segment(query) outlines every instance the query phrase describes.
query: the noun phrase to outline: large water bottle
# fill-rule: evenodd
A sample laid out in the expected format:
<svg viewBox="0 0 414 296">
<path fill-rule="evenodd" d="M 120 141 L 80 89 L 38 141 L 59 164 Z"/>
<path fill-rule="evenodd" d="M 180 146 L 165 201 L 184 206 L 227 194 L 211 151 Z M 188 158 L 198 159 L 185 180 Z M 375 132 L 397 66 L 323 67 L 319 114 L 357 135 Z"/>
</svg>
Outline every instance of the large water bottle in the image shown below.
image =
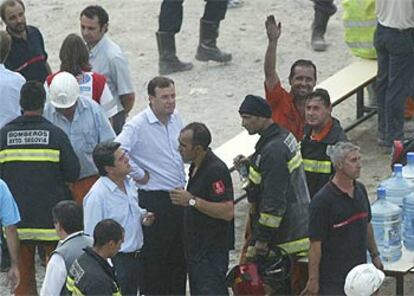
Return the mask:
<svg viewBox="0 0 414 296">
<path fill-rule="evenodd" d="M 403 176 L 403 177 L 413 182 L 414 180 L 414 152 L 408 152 L 407 155 L 407 163 L 403 168 L 403 172 L 402 170 Z"/>
<path fill-rule="evenodd" d="M 385 188 L 386 192 L 386 199 L 391 202 L 398 205 L 402 208 L 403 204 L 403 199 L 414 191 L 414 183 L 406 179 L 402 175 L 402 164 L 394 164 L 394 173 L 390 178 L 385 180 L 381 183 L 381 187 Z"/>
<path fill-rule="evenodd" d="M 377 190 L 378 200 L 371 206 L 372 218 L 371 222 L 373 226 L 375 239 L 382 259 L 385 262 L 393 262 L 398 260 L 402 256 L 401 231 L 402 208 L 390 202 L 385 199 L 386 190 L 380 186 Z"/>
<path fill-rule="evenodd" d="M 404 197 L 403 206 L 403 213 L 404 217 L 403 228 L 403 238 L 404 246 L 408 249 L 412 251 L 414 251 L 414 193 L 413 193 L 405 198 Z"/>
</svg>

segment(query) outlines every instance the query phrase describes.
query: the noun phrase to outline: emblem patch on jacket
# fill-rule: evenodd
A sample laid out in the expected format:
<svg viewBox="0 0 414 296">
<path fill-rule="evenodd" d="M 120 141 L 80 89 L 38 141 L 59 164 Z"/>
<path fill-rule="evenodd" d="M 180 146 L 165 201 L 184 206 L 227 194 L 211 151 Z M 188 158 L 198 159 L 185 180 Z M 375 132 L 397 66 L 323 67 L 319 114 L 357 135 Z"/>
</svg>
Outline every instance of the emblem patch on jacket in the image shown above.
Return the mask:
<svg viewBox="0 0 414 296">
<path fill-rule="evenodd" d="M 217 181 L 212 184 L 212 187 L 214 194 L 219 195 L 221 195 L 225 193 L 225 186 L 223 181 L 221 180 Z"/>
</svg>

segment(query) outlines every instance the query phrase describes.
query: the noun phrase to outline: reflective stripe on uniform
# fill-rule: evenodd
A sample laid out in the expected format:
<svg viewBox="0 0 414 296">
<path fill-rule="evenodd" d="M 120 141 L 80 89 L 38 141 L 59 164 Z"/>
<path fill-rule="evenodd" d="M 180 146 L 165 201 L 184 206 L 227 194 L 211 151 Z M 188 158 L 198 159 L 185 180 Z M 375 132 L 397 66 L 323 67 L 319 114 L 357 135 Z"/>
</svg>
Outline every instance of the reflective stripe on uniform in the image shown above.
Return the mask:
<svg viewBox="0 0 414 296">
<path fill-rule="evenodd" d="M 284 244 L 278 244 L 277 246 L 283 249 L 289 254 L 296 254 L 300 253 L 307 252 L 309 249 L 310 243 L 308 238 L 304 238 L 295 241 L 283 243 Z M 252 258 L 256 256 L 256 252 L 254 246 L 249 246 L 247 249 L 246 254 L 246 258 Z"/>
<path fill-rule="evenodd" d="M 302 157 L 300 151 L 301 150 L 297 150 L 293 158 L 290 159 L 287 163 L 288 168 L 289 172 L 290 173 L 291 173 L 296 169 L 302 164 Z"/>
<path fill-rule="evenodd" d="M 59 162 L 60 156 L 60 151 L 53 149 L 5 149 L 0 152 L 0 163 L 3 163 L 15 161 L 29 161 L 38 162 L 42 161 L 55 162 Z"/>
<path fill-rule="evenodd" d="M 351 48 L 372 49 L 374 48 L 373 42 L 372 41 L 366 42 L 348 42 L 347 40 L 346 44 Z"/>
<path fill-rule="evenodd" d="M 253 166 L 249 166 L 249 175 L 248 177 L 251 182 L 257 185 L 261 183 L 261 178 L 262 180 L 261 173 L 255 170 Z"/>
<path fill-rule="evenodd" d="M 373 20 L 364 20 L 358 21 L 352 20 L 344 20 L 343 23 L 344 23 L 344 27 L 349 28 L 353 28 L 358 27 L 356 28 L 363 27 L 376 27 L 377 23 L 377 20 L 375 19 L 371 19 Z"/>
<path fill-rule="evenodd" d="M 303 159 L 304 169 L 307 172 L 317 173 L 326 174 L 330 174 L 332 170 L 331 169 L 331 162 L 329 161 L 323 161 L 307 159 Z"/>
<path fill-rule="evenodd" d="M 275 216 L 267 213 L 260 213 L 260 215 L 258 223 L 264 226 L 272 228 L 276 228 L 279 227 L 280 223 L 281 223 L 282 217 Z"/>
<path fill-rule="evenodd" d="M 56 231 L 55 229 L 46 229 L 26 228 L 18 228 L 17 230 L 19 237 L 20 240 L 30 240 L 51 241 L 58 241 L 59 237 L 57 236 Z"/>
<path fill-rule="evenodd" d="M 310 243 L 309 238 L 304 238 L 298 240 L 281 244 L 280 244 L 277 246 L 285 250 L 287 253 L 292 254 L 303 252 L 309 250 Z"/>
<path fill-rule="evenodd" d="M 69 292 L 71 292 L 71 295 L 74 296 L 81 296 L 85 295 L 75 286 L 74 278 L 73 280 L 70 276 L 68 276 L 66 282 L 66 287 Z"/>
</svg>

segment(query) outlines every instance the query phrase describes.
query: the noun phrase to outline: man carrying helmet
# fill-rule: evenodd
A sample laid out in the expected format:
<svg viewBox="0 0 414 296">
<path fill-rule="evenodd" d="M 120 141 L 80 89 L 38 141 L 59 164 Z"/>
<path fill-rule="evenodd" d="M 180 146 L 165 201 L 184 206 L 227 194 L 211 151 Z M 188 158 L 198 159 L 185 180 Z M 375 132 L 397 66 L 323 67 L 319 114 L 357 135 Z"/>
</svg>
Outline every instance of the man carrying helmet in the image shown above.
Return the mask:
<svg viewBox="0 0 414 296">
<path fill-rule="evenodd" d="M 72 189 L 73 199 L 80 205 L 82 205 L 83 198 L 98 178 L 98 170 L 93 162 L 92 155 L 93 150 L 97 144 L 115 138 L 115 134 L 101 107 L 94 101 L 79 95 L 79 85 L 75 77 L 71 74 L 67 72 L 61 72 L 54 77 L 49 89 L 49 101 L 46 105 L 44 115 L 48 120 L 62 129 L 68 136 L 78 158 L 80 163 L 80 172 L 79 179 L 73 184 Z"/>
<path fill-rule="evenodd" d="M 23 110 L 23 115 L 12 121 L 2 128 L 0 132 L 1 145 L 0 150 L 0 176 L 7 184 L 18 206 L 22 220 L 17 224 L 20 241 L 18 268 L 21 276 L 21 281 L 15 291 L 15 295 L 37 295 L 34 258 L 36 244 L 44 247 L 47 258 L 54 249 L 59 239 L 55 231 L 51 210 L 59 201 L 72 198 L 66 184 L 77 180 L 79 173 L 79 162 L 67 136 L 62 130 L 52 124 L 42 116 L 43 109 L 46 97 L 42 83 L 30 81 L 23 85 L 20 94 L 20 105 Z"/>
<path fill-rule="evenodd" d="M 269 250 L 280 248 L 290 255 L 294 255 L 307 250 L 309 245 L 307 234 L 309 195 L 306 182 L 299 145 L 293 134 L 272 121 L 272 113 L 269 103 L 261 97 L 248 95 L 240 106 L 239 111 L 242 121 L 242 126 L 251 134 L 259 134 L 260 138 L 256 145 L 254 154 L 248 159 L 239 155 L 235 160 L 235 165 L 238 169 L 242 164 L 247 165 L 249 173 L 248 177 L 249 183 L 245 188 L 251 208 L 250 215 L 252 234 L 246 256 L 248 261 L 256 261 L 260 267 L 260 261 L 269 255 Z M 267 282 L 277 294 L 291 294 L 289 277 L 284 277 L 280 283 Z"/>
</svg>

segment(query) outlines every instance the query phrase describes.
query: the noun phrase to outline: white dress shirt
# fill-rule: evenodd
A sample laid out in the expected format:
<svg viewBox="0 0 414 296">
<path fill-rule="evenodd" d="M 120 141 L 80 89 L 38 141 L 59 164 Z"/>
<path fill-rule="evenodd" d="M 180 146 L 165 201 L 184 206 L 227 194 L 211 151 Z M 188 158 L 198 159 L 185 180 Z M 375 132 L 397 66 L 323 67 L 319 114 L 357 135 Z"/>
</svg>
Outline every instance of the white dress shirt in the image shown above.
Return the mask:
<svg viewBox="0 0 414 296">
<path fill-rule="evenodd" d="M 125 232 L 124 237 L 124 241 L 121 246 L 120 252 L 129 253 L 141 249 L 143 242 L 143 236 L 141 222 L 146 210 L 139 207 L 138 202 L 138 196 L 137 189 L 133 180 L 128 176 L 124 182 L 126 193 L 121 190 L 110 178 L 102 175 L 96 182 L 85 197 L 83 202 L 84 216 L 84 232 L 93 237 L 93 231 L 97 223 L 104 219 L 113 219 L 123 226 Z"/>
<path fill-rule="evenodd" d="M 182 121 L 178 113 L 174 112 L 170 117 L 167 126 L 160 122 L 153 112 L 149 105 L 147 108 L 135 116 L 128 122 L 124 126 L 122 132 L 118 136 L 115 141 L 120 142 L 122 148 L 128 152 L 132 169 L 131 176 L 135 179 L 142 179 L 145 174 L 144 170 L 148 172 L 150 177 L 148 183 L 144 185 L 138 185 L 140 189 L 151 191 L 159 190 L 168 191 L 174 188 L 183 188 L 185 185 L 185 175 L 183 162 L 178 150 L 178 138 L 183 125 Z"/>
<path fill-rule="evenodd" d="M 20 98 L 20 91 L 22 86 L 26 81 L 24 77 L 20 74 L 6 69 L 4 65 L 0 63 L 0 106 L 1 104 L 0 113 L 0 128 L 12 120 L 21 115 L 21 110 L 19 102 Z"/>
</svg>

